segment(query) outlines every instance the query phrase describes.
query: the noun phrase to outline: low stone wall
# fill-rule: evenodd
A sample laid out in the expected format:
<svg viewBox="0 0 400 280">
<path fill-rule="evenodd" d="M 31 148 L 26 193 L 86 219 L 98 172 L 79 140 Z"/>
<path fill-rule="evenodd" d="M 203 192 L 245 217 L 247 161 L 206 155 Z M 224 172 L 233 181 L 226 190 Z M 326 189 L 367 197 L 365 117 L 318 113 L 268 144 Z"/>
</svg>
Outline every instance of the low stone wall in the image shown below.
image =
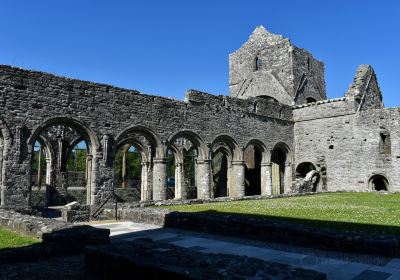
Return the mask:
<svg viewBox="0 0 400 280">
<path fill-rule="evenodd" d="M 366 254 L 373 254 L 391 257 L 396 256 L 400 256 L 400 236 L 393 236 L 352 231 L 339 231 L 328 229 L 321 229 L 305 225 L 300 223 L 244 217 L 231 215 L 199 213 L 195 213 L 173 212 L 162 208 L 142 207 L 140 208 L 119 208 L 118 215 L 120 219 L 129 220 L 135 222 L 153 224 L 162 226 L 229 236 L 234 237 L 286 243 L 300 246 L 304 246 L 330 250 Z M 114 217 L 114 210 L 106 209 L 103 213 L 111 218 Z"/>
<path fill-rule="evenodd" d="M 90 205 L 82 205 L 75 201 L 68 204 L 63 207 L 62 212 L 62 220 L 67 223 L 84 222 L 90 221 L 91 208 Z"/>
<path fill-rule="evenodd" d="M 53 231 L 67 227 L 67 224 L 63 222 L 57 220 L 44 218 L 30 215 L 23 214 L 10 210 L 0 209 L 0 226 L 21 234 L 24 235 L 40 239 L 42 239 L 43 234 L 53 232 Z"/>
<path fill-rule="evenodd" d="M 110 230 L 97 228 L 85 225 L 71 225 L 57 220 L 22 214 L 15 211 L 0 209 L 0 226 L 22 235 L 33 237 L 41 240 L 42 242 L 37 244 L 16 248 L 0 250 L 0 263 L 4 262 L 27 261 L 52 256 L 71 254 L 76 254 L 82 252 L 87 245 L 94 245 L 107 244 L 110 242 L 109 238 Z"/>
<path fill-rule="evenodd" d="M 114 244 L 105 246 L 87 247 L 85 257 L 86 270 L 92 273 L 100 279 L 211 279 L 307 279 L 311 280 L 316 279 L 326 279 L 325 275 L 319 272 L 297 268 L 287 265 L 263 261 L 258 259 L 240 256 L 204 253 L 186 248 L 182 248 L 169 244 L 154 242 L 148 239 L 140 239 L 132 242 L 121 244 Z"/>
</svg>

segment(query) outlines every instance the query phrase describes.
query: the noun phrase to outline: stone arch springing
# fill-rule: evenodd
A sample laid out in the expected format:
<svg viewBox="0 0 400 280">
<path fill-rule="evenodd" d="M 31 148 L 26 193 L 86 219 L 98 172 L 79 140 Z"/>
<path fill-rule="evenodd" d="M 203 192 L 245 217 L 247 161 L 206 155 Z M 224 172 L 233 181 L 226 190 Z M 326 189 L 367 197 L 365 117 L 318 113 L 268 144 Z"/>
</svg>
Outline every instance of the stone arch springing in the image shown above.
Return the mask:
<svg viewBox="0 0 400 280">
<path fill-rule="evenodd" d="M 48 119 L 33 129 L 30 137 L 28 140 L 29 160 L 32 167 L 32 156 L 35 142 L 39 139 L 45 137 L 48 139 L 55 152 L 55 162 L 54 178 L 51 187 L 47 192 L 48 203 L 51 205 L 57 205 L 64 204 L 73 200 L 80 200 L 89 204 L 95 204 L 97 159 L 96 159 L 100 146 L 97 136 L 92 131 L 85 123 L 76 118 L 68 116 L 58 116 Z M 72 149 L 70 144 L 77 138 L 81 138 L 86 142 L 88 151 L 87 158 L 87 183 L 83 190 L 73 193 L 72 190 L 68 190 L 68 186 L 66 169 L 67 163 L 67 153 L 68 149 Z"/>
<path fill-rule="evenodd" d="M 263 194 L 263 189 L 264 179 L 262 175 L 262 164 L 265 160 L 266 154 L 266 150 L 265 146 L 263 142 L 257 139 L 253 139 L 248 142 L 245 146 L 244 152 L 245 172 L 245 196 L 254 195 L 259 195 Z"/>
<path fill-rule="evenodd" d="M 211 165 L 210 152 L 208 147 L 199 135 L 192 131 L 185 130 L 174 133 L 168 140 L 169 145 L 172 145 L 181 151 L 183 158 L 183 172 L 185 176 L 183 187 L 185 188 L 189 198 L 194 198 L 189 194 L 197 193 L 196 198 L 209 198 L 211 195 Z M 193 168 L 194 183 L 189 177 L 189 165 Z"/>
<path fill-rule="evenodd" d="M 292 177 L 291 162 L 291 155 L 289 147 L 284 143 L 279 143 L 274 146 L 271 152 L 271 161 L 272 167 L 271 165 L 272 193 L 274 195 L 281 194 L 285 193 L 290 190 L 291 186 Z"/>
<path fill-rule="evenodd" d="M 390 186 L 388 178 L 383 174 L 375 174 L 369 177 L 368 184 L 370 190 L 381 191 L 388 191 L 390 190 Z"/>
</svg>

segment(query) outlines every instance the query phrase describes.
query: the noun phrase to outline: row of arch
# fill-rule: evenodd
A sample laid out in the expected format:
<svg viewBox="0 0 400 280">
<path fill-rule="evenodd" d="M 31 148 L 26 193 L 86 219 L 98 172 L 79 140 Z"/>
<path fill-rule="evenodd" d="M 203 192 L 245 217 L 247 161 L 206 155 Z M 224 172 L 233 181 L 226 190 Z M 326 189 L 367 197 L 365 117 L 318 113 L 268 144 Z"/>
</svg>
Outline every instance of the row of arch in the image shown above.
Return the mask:
<svg viewBox="0 0 400 280">
<path fill-rule="evenodd" d="M 130 150 L 140 155 L 140 181 L 137 187 L 140 200 L 159 200 L 169 198 L 181 199 L 190 198 L 208 198 L 222 196 L 233 196 L 280 194 L 288 191 L 291 186 L 292 174 L 292 156 L 289 147 L 284 143 L 277 143 L 270 151 L 262 141 L 255 139 L 248 142 L 243 148 L 229 135 L 218 135 L 211 144 L 206 144 L 196 132 L 186 130 L 175 133 L 166 141 L 162 141 L 152 130 L 142 126 L 130 126 L 113 139 L 105 134 L 100 141 L 92 131 L 79 120 L 72 118 L 57 117 L 48 120 L 35 128 L 27 140 L 28 152 L 27 158 L 31 167 L 28 173 L 31 182 L 29 191 L 33 191 L 32 185 L 45 185 L 50 187 L 56 205 L 59 200 L 63 202 L 70 191 L 69 186 L 73 173 L 69 168 L 68 161 L 78 145 L 84 152 L 83 185 L 79 190 L 84 190 L 86 203 L 94 205 L 98 196 L 101 182 L 108 185 L 108 190 L 113 183 L 115 189 L 127 187 L 126 179 L 127 175 L 126 162 Z M 0 121 L 0 166 L 1 204 L 5 203 L 6 195 L 5 176 L 5 167 L 7 155 L 12 138 L 6 124 Z M 122 167 L 120 173 L 115 171 L 118 150 L 122 150 Z M 189 177 L 187 170 L 189 157 L 192 161 L 193 171 Z M 172 157 L 173 170 L 168 174 L 168 155 Z M 376 185 L 388 186 L 388 181 L 383 180 L 371 181 Z M 34 170 L 35 154 L 39 163 Z M 173 178 L 172 186 L 169 185 L 169 178 Z M 194 193 L 188 190 L 194 185 Z M 46 196 L 50 195 L 47 188 Z M 119 182 L 117 177 L 121 177 Z"/>
<path fill-rule="evenodd" d="M 208 198 L 216 196 L 237 196 L 284 192 L 285 168 L 288 173 L 285 177 L 291 177 L 291 172 L 287 167 L 290 162 L 290 149 L 285 143 L 278 143 L 271 152 L 262 141 L 255 139 L 248 142 L 243 150 L 230 135 L 221 135 L 215 138 L 211 144 L 206 144 L 197 133 L 188 130 L 176 132 L 166 141 L 161 141 L 157 134 L 143 126 L 130 126 L 113 139 L 105 134 L 100 141 L 93 132 L 79 120 L 74 118 L 56 117 L 50 119 L 33 129 L 31 134 L 27 141 L 28 159 L 31 168 L 29 173 L 31 185 L 30 190 L 44 186 L 51 186 L 54 192 L 60 197 L 65 196 L 74 171 L 68 162 L 74 155 L 76 160 L 76 150 L 79 145 L 85 158 L 84 170 L 84 186 L 79 186 L 86 190 L 86 203 L 93 204 L 98 194 L 99 182 L 119 181 L 114 178 L 108 181 L 104 179 L 104 169 L 113 175 L 108 177 L 126 177 L 126 162 L 121 163 L 124 167 L 120 175 L 115 173 L 114 169 L 117 152 L 122 149 L 123 160 L 127 160 L 126 154 L 133 150 L 140 156 L 140 200 L 156 200 L 168 198 L 168 186 L 167 161 L 168 155 L 172 155 L 173 159 L 174 173 L 172 177 L 174 182 L 172 198 L 183 199 L 188 197 L 187 174 L 185 170 L 188 156 L 192 158 L 195 170 L 192 174 L 196 189 L 195 198 Z M 261 169 L 271 169 L 274 165 L 279 178 L 273 182 L 267 183 L 267 178 L 263 178 Z M 11 138 L 4 136 L 3 128 L 0 140 L 2 159 L 7 148 L 5 141 Z M 128 185 L 123 181 L 113 186 L 122 189 Z M 212 173 L 218 163 L 220 172 L 218 176 Z M 219 156 L 219 163 L 214 159 Z M 2 200 L 6 197 L 3 193 Z M 75 173 L 77 165 L 75 161 Z M 50 194 L 46 189 L 46 195 Z"/>
</svg>

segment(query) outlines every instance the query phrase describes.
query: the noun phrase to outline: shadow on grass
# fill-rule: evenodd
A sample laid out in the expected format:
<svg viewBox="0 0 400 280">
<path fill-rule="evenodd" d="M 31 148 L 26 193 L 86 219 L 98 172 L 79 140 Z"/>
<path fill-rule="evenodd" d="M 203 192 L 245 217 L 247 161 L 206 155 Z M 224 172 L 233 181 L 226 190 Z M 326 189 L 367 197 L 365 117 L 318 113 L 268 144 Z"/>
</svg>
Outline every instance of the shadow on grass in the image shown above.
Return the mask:
<svg viewBox="0 0 400 280">
<path fill-rule="evenodd" d="M 110 243 L 109 237 L 110 231 L 109 229 L 102 229 L 96 228 L 86 225 L 77 226 L 56 230 L 50 233 L 44 233 L 41 242 L 25 246 L 13 248 L 0 249 L 0 263 L 6 263 L 30 261 L 42 259 L 50 257 L 71 255 L 83 253 L 85 247 L 89 245 L 101 245 Z"/>
</svg>

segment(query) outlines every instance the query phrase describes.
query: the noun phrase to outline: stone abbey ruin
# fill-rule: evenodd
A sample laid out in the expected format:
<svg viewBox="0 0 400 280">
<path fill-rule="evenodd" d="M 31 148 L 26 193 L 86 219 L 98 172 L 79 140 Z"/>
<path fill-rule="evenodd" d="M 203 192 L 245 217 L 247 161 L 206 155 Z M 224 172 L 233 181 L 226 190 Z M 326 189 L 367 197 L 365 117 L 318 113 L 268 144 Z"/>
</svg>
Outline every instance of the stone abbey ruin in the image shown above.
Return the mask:
<svg viewBox="0 0 400 280">
<path fill-rule="evenodd" d="M 0 66 L 0 164 L 1 206 L 6 207 L 48 205 L 61 205 L 74 200 L 91 205 L 102 203 L 114 189 L 123 201 L 227 197 L 240 197 L 252 195 L 272 195 L 291 192 L 315 191 L 400 190 L 400 108 L 384 108 L 381 94 L 374 71 L 370 65 L 359 65 L 354 81 L 342 98 L 327 99 L 324 76 L 324 64 L 316 59 L 308 52 L 295 46 L 287 39 L 258 27 L 243 46 L 229 56 L 230 78 L 230 96 L 217 96 L 189 89 L 184 102 L 134 91 L 6 66 Z M 133 153 L 138 164 L 129 164 Z M 82 154 L 78 164 L 77 154 Z M 133 167 L 138 169 L 133 177 Z"/>
</svg>

